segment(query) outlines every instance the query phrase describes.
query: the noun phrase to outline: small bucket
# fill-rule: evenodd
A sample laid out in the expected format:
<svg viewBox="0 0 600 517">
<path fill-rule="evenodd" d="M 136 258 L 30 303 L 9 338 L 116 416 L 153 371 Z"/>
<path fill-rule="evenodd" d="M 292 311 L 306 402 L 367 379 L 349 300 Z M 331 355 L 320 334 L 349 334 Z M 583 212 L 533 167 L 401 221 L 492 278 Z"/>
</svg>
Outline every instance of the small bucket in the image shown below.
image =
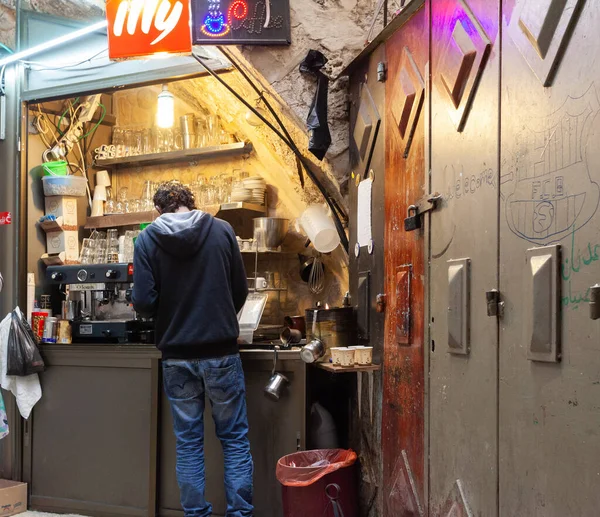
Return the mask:
<svg viewBox="0 0 600 517">
<path fill-rule="evenodd" d="M 41 166 L 43 170 L 45 176 L 66 176 L 68 172 L 67 169 L 67 161 L 49 161 L 51 162 L 42 163 Z"/>
</svg>

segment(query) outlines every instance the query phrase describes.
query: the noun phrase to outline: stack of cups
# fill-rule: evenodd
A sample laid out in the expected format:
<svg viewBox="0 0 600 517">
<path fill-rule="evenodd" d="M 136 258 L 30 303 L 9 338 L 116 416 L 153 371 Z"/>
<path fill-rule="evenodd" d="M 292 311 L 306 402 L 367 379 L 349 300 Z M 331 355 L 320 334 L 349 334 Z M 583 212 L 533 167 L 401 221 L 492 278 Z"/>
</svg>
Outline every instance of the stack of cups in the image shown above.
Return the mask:
<svg viewBox="0 0 600 517">
<path fill-rule="evenodd" d="M 104 203 L 107 199 L 107 187 L 110 187 L 111 183 L 108 171 L 104 170 L 96 172 L 96 185 L 94 189 L 94 194 L 92 204 L 92 210 L 91 217 L 104 216 Z"/>
</svg>

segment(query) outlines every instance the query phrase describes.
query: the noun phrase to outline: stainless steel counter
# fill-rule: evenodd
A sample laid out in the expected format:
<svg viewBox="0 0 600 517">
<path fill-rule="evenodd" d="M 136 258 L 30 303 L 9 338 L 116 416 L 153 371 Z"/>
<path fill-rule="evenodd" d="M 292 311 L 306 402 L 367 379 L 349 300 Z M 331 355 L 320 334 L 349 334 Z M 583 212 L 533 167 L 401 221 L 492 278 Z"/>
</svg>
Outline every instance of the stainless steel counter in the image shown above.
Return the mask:
<svg viewBox="0 0 600 517">
<path fill-rule="evenodd" d="M 48 368 L 41 376 L 43 398 L 36 406 L 24 434 L 24 474 L 31 491 L 31 505 L 34 509 L 53 512 L 105 516 L 182 516 L 175 473 L 175 442 L 168 402 L 161 389 L 160 352 L 152 345 L 74 344 L 70 345 L 44 345 L 40 347 Z M 276 463 L 280 457 L 305 447 L 306 368 L 297 350 L 278 352 L 278 370 L 290 378 L 290 386 L 280 401 L 274 402 L 264 396 L 263 391 L 272 370 L 274 351 L 260 348 L 240 351 L 245 370 L 251 447 L 255 463 L 255 497 L 256 515 L 263 517 L 278 517 L 282 514 L 279 485 L 275 478 Z M 225 516 L 222 455 L 207 404 L 205 442 L 207 496 L 214 506 L 214 516 Z"/>
</svg>

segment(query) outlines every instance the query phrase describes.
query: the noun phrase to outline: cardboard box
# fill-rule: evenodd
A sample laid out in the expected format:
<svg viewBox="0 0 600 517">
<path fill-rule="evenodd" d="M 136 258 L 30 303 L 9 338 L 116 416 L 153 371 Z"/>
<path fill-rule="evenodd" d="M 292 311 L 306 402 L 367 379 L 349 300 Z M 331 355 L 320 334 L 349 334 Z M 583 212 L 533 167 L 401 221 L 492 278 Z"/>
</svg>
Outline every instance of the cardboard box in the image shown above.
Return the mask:
<svg viewBox="0 0 600 517">
<path fill-rule="evenodd" d="M 66 263 L 72 263 L 79 260 L 79 248 L 78 231 L 60 231 L 58 232 L 51 232 L 46 234 L 47 244 L 47 254 L 59 254 L 64 252 L 65 254 Z"/>
<path fill-rule="evenodd" d="M 23 483 L 5 480 L 0 479 L 0 517 L 6 517 L 16 515 L 25 512 L 27 509 L 27 484 Z"/>
<path fill-rule="evenodd" d="M 45 215 L 53 215 L 57 218 L 62 217 L 62 221 L 63 229 L 69 231 L 74 231 L 78 230 L 78 210 L 77 197 L 57 196 L 45 197 Z"/>
</svg>

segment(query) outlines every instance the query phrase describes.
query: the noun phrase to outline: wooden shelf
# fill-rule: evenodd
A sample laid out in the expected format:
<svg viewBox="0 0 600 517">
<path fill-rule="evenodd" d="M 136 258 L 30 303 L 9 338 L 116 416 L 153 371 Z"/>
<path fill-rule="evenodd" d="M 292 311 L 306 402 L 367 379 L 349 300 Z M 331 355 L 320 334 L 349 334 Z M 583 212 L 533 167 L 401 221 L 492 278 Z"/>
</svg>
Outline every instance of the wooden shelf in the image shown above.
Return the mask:
<svg viewBox="0 0 600 517">
<path fill-rule="evenodd" d="M 38 222 L 38 224 L 46 233 L 55 232 L 60 232 L 65 231 L 63 224 L 63 217 L 59 217 L 53 221 L 47 220 L 43 222 Z M 75 227 L 75 231 L 78 229 Z"/>
<path fill-rule="evenodd" d="M 88 217 L 85 227 L 85 229 L 105 229 L 139 225 L 143 223 L 149 223 L 158 217 L 158 213 L 155 210 L 150 212 L 143 212 L 123 214 L 108 215 L 96 217 Z"/>
<path fill-rule="evenodd" d="M 95 168 L 112 168 L 112 169 L 173 163 L 216 159 L 249 154 L 253 148 L 251 143 L 245 142 L 237 142 L 232 144 L 228 144 L 203 148 L 191 149 L 161 153 L 157 153 L 109 159 L 96 160 Z"/>
<path fill-rule="evenodd" d="M 328 371 L 332 373 L 349 373 L 370 372 L 381 371 L 381 365 L 375 365 L 363 366 L 357 365 L 350 367 L 337 366 L 330 363 L 322 363 L 314 363 L 316 367 Z"/>
<path fill-rule="evenodd" d="M 148 212 L 141 212 L 122 214 L 107 215 L 96 217 L 88 217 L 84 229 L 101 229 L 114 228 L 139 225 L 139 224 L 152 222 L 160 216 L 155 210 Z M 225 220 L 245 219 L 249 218 L 252 222 L 252 216 L 257 217 L 266 213 L 266 207 L 262 207 L 245 203 L 230 203 L 222 205 L 213 205 L 201 208 L 201 210 L 212 215 L 216 215 Z"/>
</svg>

